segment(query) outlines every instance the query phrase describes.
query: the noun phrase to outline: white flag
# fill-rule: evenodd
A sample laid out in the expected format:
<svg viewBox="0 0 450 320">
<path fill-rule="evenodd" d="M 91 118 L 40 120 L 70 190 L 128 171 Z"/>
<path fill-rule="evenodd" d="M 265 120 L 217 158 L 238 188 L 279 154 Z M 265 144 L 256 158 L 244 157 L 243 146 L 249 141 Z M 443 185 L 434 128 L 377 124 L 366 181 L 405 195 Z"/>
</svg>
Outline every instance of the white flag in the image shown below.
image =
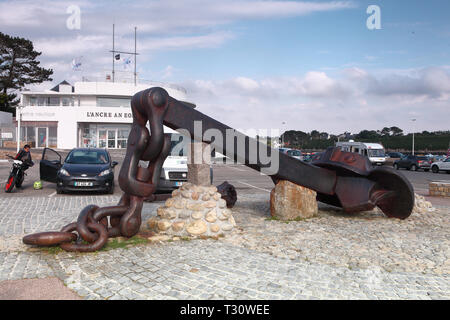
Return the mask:
<svg viewBox="0 0 450 320">
<path fill-rule="evenodd" d="M 77 57 L 73 59 L 71 64 L 73 72 L 74 71 L 80 71 L 81 69 L 82 64 L 81 59 L 82 61 L 82 56 L 78 57 Z"/>
</svg>

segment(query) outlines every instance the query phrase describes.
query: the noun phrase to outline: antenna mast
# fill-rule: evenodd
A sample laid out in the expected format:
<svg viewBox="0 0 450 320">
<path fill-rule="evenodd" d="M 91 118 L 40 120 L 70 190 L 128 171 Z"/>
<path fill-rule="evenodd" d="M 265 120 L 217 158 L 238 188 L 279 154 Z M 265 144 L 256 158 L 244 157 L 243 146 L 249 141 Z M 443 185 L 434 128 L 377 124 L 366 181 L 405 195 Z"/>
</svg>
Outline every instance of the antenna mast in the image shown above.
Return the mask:
<svg viewBox="0 0 450 320">
<path fill-rule="evenodd" d="M 140 54 L 136 52 L 137 44 L 137 27 L 133 28 L 135 29 L 135 41 L 134 52 L 130 52 L 116 51 L 115 48 L 115 26 L 113 23 L 113 47 L 111 51 L 109 52 L 112 52 L 112 81 L 115 82 L 115 61 L 114 61 L 116 58 L 115 53 L 122 54 L 120 53 L 125 54 L 133 55 L 134 57 L 134 84 L 137 85 L 137 70 L 136 72 L 137 66 L 136 62 L 137 58 L 137 54 L 138 56 Z"/>
</svg>

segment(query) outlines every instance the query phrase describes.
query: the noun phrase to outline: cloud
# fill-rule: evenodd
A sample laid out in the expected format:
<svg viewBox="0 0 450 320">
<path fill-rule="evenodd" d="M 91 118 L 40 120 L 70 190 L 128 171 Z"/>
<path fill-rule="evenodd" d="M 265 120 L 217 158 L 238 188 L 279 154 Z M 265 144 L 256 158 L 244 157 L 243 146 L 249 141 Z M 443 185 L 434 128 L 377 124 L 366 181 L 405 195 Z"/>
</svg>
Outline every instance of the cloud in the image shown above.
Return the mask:
<svg viewBox="0 0 450 320">
<path fill-rule="evenodd" d="M 315 129 L 332 133 L 341 133 L 349 130 L 356 132 L 365 129 L 380 129 L 385 126 L 399 126 L 408 132 L 412 130 L 409 118 L 412 113 L 419 119 L 416 130 L 448 130 L 450 91 L 450 69 L 445 67 L 392 71 L 381 75 L 358 68 L 345 69 L 340 72 L 340 76 L 332 77 L 325 72 L 313 71 L 294 77 L 272 77 L 261 79 L 254 79 L 243 76 L 221 81 L 203 80 L 188 81 L 183 84 L 188 90 L 190 99 L 197 104 L 198 110 L 207 114 L 232 127 L 263 129 L 277 128 L 281 130 L 292 129 L 307 131 Z M 287 121 L 287 125 L 281 124 Z"/>
</svg>

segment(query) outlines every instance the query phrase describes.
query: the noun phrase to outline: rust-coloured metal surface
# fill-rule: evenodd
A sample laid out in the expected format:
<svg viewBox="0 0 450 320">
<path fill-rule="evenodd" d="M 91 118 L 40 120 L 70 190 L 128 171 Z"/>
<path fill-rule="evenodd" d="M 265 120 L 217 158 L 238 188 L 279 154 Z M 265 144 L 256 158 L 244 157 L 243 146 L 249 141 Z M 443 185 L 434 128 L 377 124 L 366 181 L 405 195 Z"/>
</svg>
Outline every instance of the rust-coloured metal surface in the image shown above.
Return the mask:
<svg viewBox="0 0 450 320">
<path fill-rule="evenodd" d="M 125 236 L 130 237 L 138 233 L 141 223 L 141 212 L 144 201 L 162 200 L 166 195 L 154 195 L 159 179 L 162 165 L 170 150 L 170 136 L 164 134 L 163 124 L 173 129 L 186 129 L 193 139 L 209 143 L 215 147 L 217 151 L 243 163 L 253 169 L 261 171 L 271 166 L 260 156 L 265 152 L 253 152 L 249 146 L 256 145 L 258 151 L 265 150 L 267 155 L 275 155 L 279 163 L 278 170 L 270 175 L 273 180 L 287 180 L 314 190 L 318 193 L 318 200 L 333 205 L 341 207 L 348 212 L 355 212 L 372 209 L 377 205 L 387 216 L 405 219 L 410 215 L 414 204 L 414 193 L 411 185 L 401 174 L 390 168 L 381 167 L 373 168 L 367 159 L 357 154 L 344 152 L 337 148 L 330 148 L 310 165 L 279 152 L 195 110 L 189 105 L 170 97 L 164 89 L 156 87 L 139 92 L 133 96 L 131 104 L 133 119 L 132 129 L 128 138 L 127 150 L 119 176 L 119 184 L 124 193 L 116 206 L 100 208 L 94 205 L 89 205 L 82 210 L 77 221 L 62 228 L 60 232 L 45 232 L 25 236 L 22 242 L 32 245 L 59 245 L 65 250 L 70 251 L 89 252 L 98 250 L 105 245 L 109 237 Z M 217 187 L 230 208 L 236 200 L 236 192 L 233 186 L 225 184 Z M 239 149 L 233 144 L 233 148 L 228 147 L 227 140 L 236 138 L 244 143 L 245 148 Z M 205 132 L 210 129 L 214 129 L 222 135 L 222 139 L 205 138 Z M 138 165 L 141 160 L 150 162 L 147 169 Z M 199 131 L 195 129 L 194 121 L 200 121 L 202 125 Z M 227 134 L 231 130 L 236 136 L 229 138 Z M 149 121 L 151 134 L 145 126 Z"/>
</svg>

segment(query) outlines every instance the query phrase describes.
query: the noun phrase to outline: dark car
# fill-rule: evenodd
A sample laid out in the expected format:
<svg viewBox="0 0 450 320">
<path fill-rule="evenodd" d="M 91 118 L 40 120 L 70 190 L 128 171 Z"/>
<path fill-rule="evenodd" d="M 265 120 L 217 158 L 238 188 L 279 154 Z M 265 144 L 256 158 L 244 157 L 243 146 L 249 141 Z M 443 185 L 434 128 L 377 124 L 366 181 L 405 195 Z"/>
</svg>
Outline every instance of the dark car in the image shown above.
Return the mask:
<svg viewBox="0 0 450 320">
<path fill-rule="evenodd" d="M 391 152 L 387 154 L 388 157 L 392 159 L 400 159 L 404 157 L 404 155 L 402 153 L 398 152 Z"/>
<path fill-rule="evenodd" d="M 114 191 L 114 168 L 118 163 L 111 160 L 109 153 L 106 149 L 87 148 L 76 148 L 70 151 L 63 164 L 61 158 L 60 154 L 52 149 L 45 148 L 40 163 L 40 176 L 41 180 L 52 182 L 56 182 L 56 190 L 58 194 L 65 192 L 76 191 L 102 191 L 112 194 Z"/>
<path fill-rule="evenodd" d="M 423 169 L 424 171 L 428 171 L 430 170 L 431 162 L 428 157 L 422 156 L 411 155 L 407 155 L 402 158 L 394 162 L 393 167 L 398 170 L 398 169 L 403 168 L 410 170 L 418 171 L 419 169 Z"/>
</svg>

